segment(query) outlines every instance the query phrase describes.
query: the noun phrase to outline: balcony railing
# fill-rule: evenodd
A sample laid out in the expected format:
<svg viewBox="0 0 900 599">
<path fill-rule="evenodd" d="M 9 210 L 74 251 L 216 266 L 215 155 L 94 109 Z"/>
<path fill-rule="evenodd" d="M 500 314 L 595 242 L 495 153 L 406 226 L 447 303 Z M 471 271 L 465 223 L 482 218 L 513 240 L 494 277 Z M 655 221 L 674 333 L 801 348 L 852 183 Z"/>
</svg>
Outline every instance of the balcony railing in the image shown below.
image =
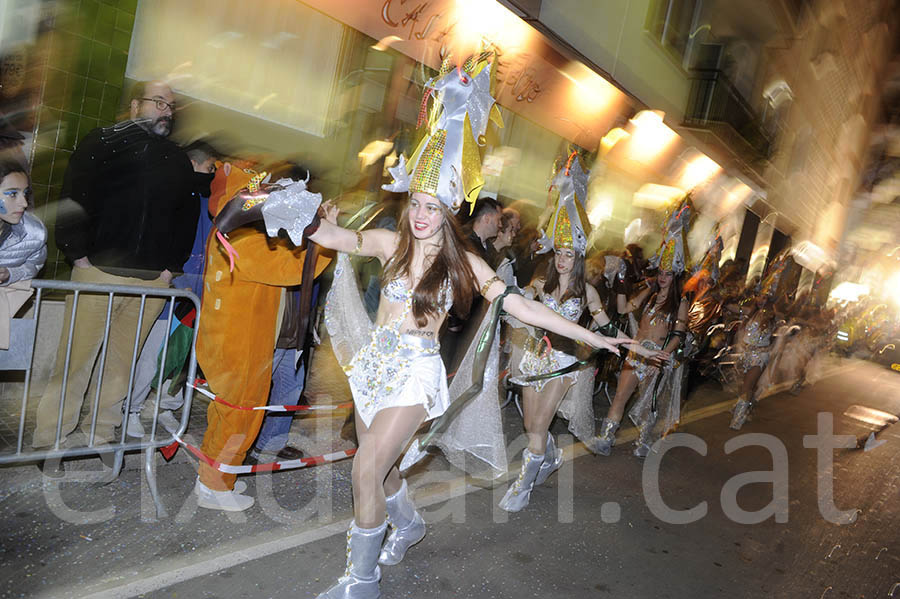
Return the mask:
<svg viewBox="0 0 900 599">
<path fill-rule="evenodd" d="M 722 71 L 713 69 L 694 69 L 692 73 L 692 83 L 685 115 L 684 126 L 709 130 L 715 134 L 734 151 L 743 154 L 755 161 L 769 159 L 772 148 L 772 143 L 765 133 L 758 118 L 752 108 L 727 78 Z"/>
</svg>

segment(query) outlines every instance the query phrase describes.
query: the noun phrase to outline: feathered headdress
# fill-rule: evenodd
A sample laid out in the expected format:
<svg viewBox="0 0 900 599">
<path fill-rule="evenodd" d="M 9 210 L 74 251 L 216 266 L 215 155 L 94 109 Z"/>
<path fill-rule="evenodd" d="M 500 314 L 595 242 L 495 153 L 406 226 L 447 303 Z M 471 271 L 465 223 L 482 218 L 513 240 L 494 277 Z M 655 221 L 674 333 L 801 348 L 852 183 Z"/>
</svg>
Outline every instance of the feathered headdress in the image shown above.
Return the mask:
<svg viewBox="0 0 900 599">
<path fill-rule="evenodd" d="M 573 151 L 569 155 L 564 165 L 557 169 L 552 178 L 550 188 L 555 187 L 560 191 L 553 214 L 540 240 L 541 248 L 538 253 L 542 253 L 554 249 L 569 248 L 581 255 L 585 255 L 590 226 L 585 210 L 585 206 L 589 173 L 582 169 L 577 153 Z"/>
<path fill-rule="evenodd" d="M 500 113 L 490 92 L 492 52 L 484 52 L 466 60 L 464 64 L 453 69 L 449 59 L 445 60 L 439 75 L 427 82 L 417 126 L 427 125 L 426 134 L 408 161 L 402 154 L 397 165 L 389 170 L 395 181 L 382 187 L 386 190 L 396 192 L 421 192 L 437 198 L 455 215 L 466 200 L 473 208 L 484 182 L 481 172 L 482 159 L 480 150 L 489 121 L 494 121 L 498 126 L 503 127 Z M 435 101 L 428 117 L 428 97 L 434 97 Z"/>
<path fill-rule="evenodd" d="M 664 220 L 663 239 L 657 253 L 649 260 L 651 267 L 664 271 L 671 271 L 678 276 L 685 271 L 687 261 L 685 237 L 691 221 L 693 207 L 688 195 L 674 206 Z"/>
</svg>

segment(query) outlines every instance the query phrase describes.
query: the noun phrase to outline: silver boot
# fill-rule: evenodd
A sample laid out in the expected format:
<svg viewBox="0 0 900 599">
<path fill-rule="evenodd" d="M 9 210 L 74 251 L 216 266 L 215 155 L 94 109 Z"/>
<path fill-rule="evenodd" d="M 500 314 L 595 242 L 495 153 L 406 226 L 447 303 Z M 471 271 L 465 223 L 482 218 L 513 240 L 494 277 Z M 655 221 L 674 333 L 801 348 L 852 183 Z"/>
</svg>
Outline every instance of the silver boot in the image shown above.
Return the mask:
<svg viewBox="0 0 900 599">
<path fill-rule="evenodd" d="M 534 482 L 537 476 L 544 459 L 544 455 L 536 455 L 531 452 L 527 448 L 523 450 L 522 459 L 522 467 L 518 478 L 509 488 L 503 498 L 499 503 L 499 507 L 504 510 L 510 512 L 517 512 L 522 510 L 528 505 L 531 492 L 534 486 Z"/>
<path fill-rule="evenodd" d="M 639 458 L 644 458 L 648 456 L 654 443 L 653 432 L 656 422 L 656 415 L 651 413 L 644 422 L 640 424 L 638 437 L 636 440 L 633 455 Z"/>
<path fill-rule="evenodd" d="M 534 486 L 538 486 L 544 483 L 551 474 L 560 468 L 563 460 L 563 454 L 562 450 L 556 447 L 554 437 L 548 431 L 547 440 L 543 461 L 534 483 Z"/>
<path fill-rule="evenodd" d="M 736 403 L 733 409 L 733 416 L 729 427 L 734 430 L 740 430 L 747 420 L 752 406 L 750 401 L 741 398 Z"/>
<path fill-rule="evenodd" d="M 409 548 L 419 542 L 425 537 L 426 529 L 424 519 L 416 510 L 414 505 L 408 494 L 407 482 L 403 479 L 401 487 L 394 495 L 386 498 L 386 504 L 391 531 L 380 553 L 379 564 L 384 565 L 395 565 L 401 562 Z"/>
<path fill-rule="evenodd" d="M 594 453 L 605 456 L 609 456 L 612 448 L 615 444 L 615 434 L 619 427 L 619 422 L 613 421 L 605 417 L 601 424 L 600 434 L 594 438 L 592 443 L 588 445 L 588 449 Z"/>
<path fill-rule="evenodd" d="M 381 595 L 379 585 L 381 574 L 377 562 L 386 530 L 386 523 L 372 529 L 359 529 L 353 521 L 347 533 L 347 566 L 344 574 L 331 588 L 319 595 L 317 599 L 379 599 Z"/>
</svg>

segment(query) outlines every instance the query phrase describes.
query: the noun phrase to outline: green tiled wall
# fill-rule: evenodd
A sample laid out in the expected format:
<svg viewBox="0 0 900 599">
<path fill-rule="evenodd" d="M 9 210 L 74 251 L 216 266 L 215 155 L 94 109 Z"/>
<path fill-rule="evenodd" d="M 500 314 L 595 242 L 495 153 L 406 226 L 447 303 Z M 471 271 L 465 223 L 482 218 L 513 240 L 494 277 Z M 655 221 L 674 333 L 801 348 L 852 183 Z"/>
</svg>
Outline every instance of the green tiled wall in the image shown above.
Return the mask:
<svg viewBox="0 0 900 599">
<path fill-rule="evenodd" d="M 52 232 L 63 176 L 72 152 L 81 138 L 94 127 L 110 125 L 118 119 L 128 54 L 138 0 L 64 0 L 57 3 L 57 15 L 52 29 L 43 44 L 46 57 L 42 75 L 43 87 L 36 122 L 34 150 L 32 158 L 32 183 L 36 212 L 50 230 L 48 261 L 43 273 L 43 278 L 68 279 L 69 267 L 56 247 Z"/>
</svg>

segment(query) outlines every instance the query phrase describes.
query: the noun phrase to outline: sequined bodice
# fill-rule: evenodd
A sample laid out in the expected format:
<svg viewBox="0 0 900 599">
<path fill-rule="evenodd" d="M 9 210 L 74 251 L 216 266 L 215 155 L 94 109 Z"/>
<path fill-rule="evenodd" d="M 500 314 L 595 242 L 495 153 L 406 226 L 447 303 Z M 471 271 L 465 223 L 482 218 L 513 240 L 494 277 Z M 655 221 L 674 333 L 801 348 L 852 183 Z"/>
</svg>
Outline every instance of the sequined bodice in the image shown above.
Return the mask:
<svg viewBox="0 0 900 599">
<path fill-rule="evenodd" d="M 744 332 L 743 339 L 744 343 L 755 346 L 766 346 L 771 343 L 772 327 L 770 321 L 754 317 L 746 327 Z"/>
<path fill-rule="evenodd" d="M 582 311 L 582 305 L 581 298 L 575 297 L 571 297 L 561 304 L 553 296 L 545 293 L 542 297 L 542 303 L 565 318 L 571 321 L 577 321 Z"/>
<path fill-rule="evenodd" d="M 382 293 L 387 300 L 394 303 L 405 302 L 412 299 L 413 294 L 413 290 L 409 288 L 406 281 L 398 278 L 390 281 L 382 287 Z M 439 297 L 442 301 L 444 312 L 448 312 L 453 303 L 453 297 L 449 281 L 445 281 L 441 288 Z"/>
</svg>

